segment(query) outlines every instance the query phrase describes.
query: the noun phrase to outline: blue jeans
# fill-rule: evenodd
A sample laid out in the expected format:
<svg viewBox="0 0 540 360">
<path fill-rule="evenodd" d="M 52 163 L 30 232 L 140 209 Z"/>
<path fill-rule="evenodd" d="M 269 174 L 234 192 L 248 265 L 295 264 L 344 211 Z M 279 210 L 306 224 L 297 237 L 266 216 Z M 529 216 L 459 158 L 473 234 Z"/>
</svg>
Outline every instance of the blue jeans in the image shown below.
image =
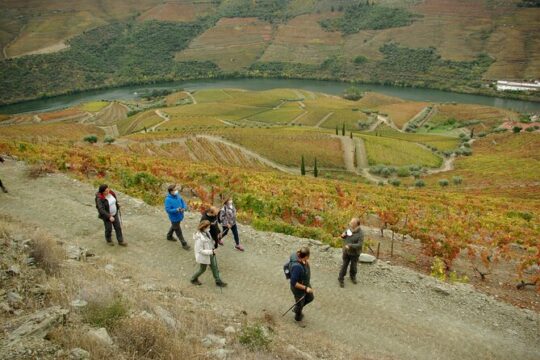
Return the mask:
<svg viewBox="0 0 540 360">
<path fill-rule="evenodd" d="M 234 224 L 230 229 L 231 230 L 233 234 L 236 245 L 239 245 L 239 238 L 238 229 L 236 224 Z M 229 230 L 229 229 L 229 228 L 225 226 L 223 227 L 224 229 L 222 234 L 222 238 L 226 236 Z"/>
</svg>

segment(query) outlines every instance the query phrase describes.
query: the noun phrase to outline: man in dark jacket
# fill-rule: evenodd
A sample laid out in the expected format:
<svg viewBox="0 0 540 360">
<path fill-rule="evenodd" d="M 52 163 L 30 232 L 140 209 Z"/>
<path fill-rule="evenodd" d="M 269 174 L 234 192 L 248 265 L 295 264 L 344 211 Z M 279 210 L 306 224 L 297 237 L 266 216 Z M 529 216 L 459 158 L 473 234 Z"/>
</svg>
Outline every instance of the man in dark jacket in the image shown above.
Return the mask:
<svg viewBox="0 0 540 360">
<path fill-rule="evenodd" d="M 105 228 L 105 239 L 110 246 L 114 245 L 112 241 L 112 229 L 114 228 L 118 244 L 122 246 L 127 246 L 127 243 L 124 241 L 121 226 L 119 214 L 120 205 L 117 201 L 117 198 L 115 194 L 106 184 L 101 184 L 95 198 L 96 207 L 98 210 L 98 217 L 103 220 Z"/>
<path fill-rule="evenodd" d="M 3 184 L 0 178 L 0 187 L 4 193 L 8 193 L 8 191 Z M 4 161 L 4 160 L 0 155 L 0 162 L 3 163 Z"/>
<path fill-rule="evenodd" d="M 218 224 L 218 218 L 219 210 L 215 206 L 211 206 L 206 208 L 203 214 L 200 221 L 208 220 L 210 222 L 210 226 L 209 231 L 212 238 L 214 242 L 214 248 L 218 248 L 218 244 L 223 246 L 223 242 L 221 239 L 221 232 L 220 228 Z"/>
<path fill-rule="evenodd" d="M 302 247 L 294 254 L 292 254 L 290 259 L 291 267 L 290 287 L 294 297 L 296 305 L 293 311 L 295 312 L 295 319 L 301 327 L 305 326 L 302 322 L 304 316 L 302 312 L 304 306 L 305 306 L 314 300 L 313 290 L 310 283 L 310 267 L 309 263 L 310 251 L 309 247 Z"/>
<path fill-rule="evenodd" d="M 349 228 L 340 236 L 343 240 L 343 262 L 338 279 L 340 287 L 344 288 L 344 278 L 347 272 L 350 263 L 350 276 L 351 280 L 355 285 L 357 282 L 356 278 L 358 261 L 362 250 L 364 237 L 360 225 L 360 220 L 357 218 L 352 218 L 349 224 Z"/>
<path fill-rule="evenodd" d="M 173 232 L 177 235 L 179 241 L 181 242 L 182 246 L 185 250 L 189 250 L 190 248 L 183 236 L 180 224 L 184 217 L 184 213 L 187 208 L 186 204 L 176 188 L 176 184 L 168 185 L 168 194 L 164 202 L 165 208 L 171 222 L 171 226 L 166 236 L 167 240 L 174 241 Z"/>
</svg>

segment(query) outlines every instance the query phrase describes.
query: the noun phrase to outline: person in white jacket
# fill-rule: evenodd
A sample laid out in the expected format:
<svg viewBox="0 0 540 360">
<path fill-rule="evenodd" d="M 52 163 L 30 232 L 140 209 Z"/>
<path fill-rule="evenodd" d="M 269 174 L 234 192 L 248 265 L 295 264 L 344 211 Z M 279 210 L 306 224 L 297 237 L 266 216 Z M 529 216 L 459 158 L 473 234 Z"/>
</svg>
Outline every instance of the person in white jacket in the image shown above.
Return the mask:
<svg viewBox="0 0 540 360">
<path fill-rule="evenodd" d="M 207 220 L 202 220 L 199 225 L 197 231 L 193 236 L 195 246 L 194 247 L 195 258 L 197 263 L 199 264 L 199 268 L 195 274 L 191 277 L 191 283 L 195 285 L 200 285 L 202 284 L 198 279 L 206 270 L 208 265 L 210 265 L 217 287 L 224 287 L 228 285 L 221 280 L 217 264 L 214 246 L 214 242 L 211 237 L 209 230 L 211 223 Z"/>
</svg>

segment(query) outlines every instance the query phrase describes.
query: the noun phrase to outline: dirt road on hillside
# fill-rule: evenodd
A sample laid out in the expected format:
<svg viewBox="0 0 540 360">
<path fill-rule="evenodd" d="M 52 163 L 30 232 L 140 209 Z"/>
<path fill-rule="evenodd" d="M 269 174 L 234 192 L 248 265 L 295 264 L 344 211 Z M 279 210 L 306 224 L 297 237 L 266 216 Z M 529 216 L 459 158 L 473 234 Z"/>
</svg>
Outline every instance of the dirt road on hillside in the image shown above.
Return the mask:
<svg viewBox="0 0 540 360">
<path fill-rule="evenodd" d="M 361 265 L 359 271 L 359 284 L 355 286 L 347 281 L 345 289 L 340 289 L 336 281 L 340 252 L 312 245 L 312 284 L 315 290 L 315 302 L 305 310 L 307 327 L 300 336 L 324 337 L 357 349 L 359 356 L 380 359 L 530 359 L 540 359 L 540 314 L 510 306 L 478 292 L 468 285 L 451 286 L 403 268 L 380 263 L 375 265 Z M 230 236 L 225 239 L 226 245 L 217 251 L 222 278 L 230 284 L 221 294 L 212 283 L 210 274 L 202 275 L 203 287 L 193 287 L 188 280 L 195 268 L 193 251 L 185 252 L 178 244 L 164 240 L 169 223 L 161 207 L 152 207 L 120 193 L 119 200 L 122 205 L 125 237 L 130 245 L 126 248 L 107 246 L 103 238 L 103 224 L 97 218 L 94 203 L 94 188 L 60 174 L 50 175 L 33 181 L 25 177 L 25 164 L 8 160 L 0 170 L 0 176 L 10 190 L 10 194 L 0 194 L 0 215 L 7 214 L 34 227 L 44 228 L 66 242 L 93 249 L 98 256 L 108 256 L 114 262 L 139 269 L 140 274 L 148 274 L 148 282 L 165 286 L 172 283 L 185 285 L 185 291 L 194 297 L 244 310 L 251 316 L 259 315 L 265 310 L 286 327 L 290 326 L 291 335 L 298 333 L 291 314 L 281 319 L 281 313 L 291 305 L 292 298 L 281 269 L 290 252 L 305 240 L 283 235 L 256 231 L 247 226 L 240 226 L 240 237 L 246 248 L 246 253 L 234 251 Z M 188 212 L 182 228 L 189 243 L 200 215 Z"/>
</svg>

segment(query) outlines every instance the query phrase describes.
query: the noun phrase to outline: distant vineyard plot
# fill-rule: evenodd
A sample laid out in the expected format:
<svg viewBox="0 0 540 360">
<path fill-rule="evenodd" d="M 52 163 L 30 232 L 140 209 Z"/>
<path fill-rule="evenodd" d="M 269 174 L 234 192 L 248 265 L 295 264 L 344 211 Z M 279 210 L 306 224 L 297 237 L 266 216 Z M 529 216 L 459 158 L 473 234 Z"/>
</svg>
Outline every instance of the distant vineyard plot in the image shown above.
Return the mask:
<svg viewBox="0 0 540 360">
<path fill-rule="evenodd" d="M 260 57 L 272 38 L 272 26 L 268 23 L 255 18 L 223 18 L 212 28 L 202 34 L 191 42 L 188 48 L 176 54 L 175 60 L 180 61 L 189 61 L 193 60 L 204 61 L 211 61 L 217 64 L 223 70 L 230 71 L 246 68 Z"/>
<path fill-rule="evenodd" d="M 274 39 L 261 58 L 261 62 L 270 62 L 277 61 L 310 64 L 320 64 L 329 57 L 340 51 L 343 40 L 340 32 L 328 32 L 323 30 L 318 22 L 323 16 L 310 14 L 296 17 L 285 24 L 280 25 Z"/>
<path fill-rule="evenodd" d="M 166 2 L 158 5 L 146 11 L 138 18 L 140 21 L 153 20 L 187 22 L 196 20 L 199 17 L 215 12 L 215 7 L 210 3 L 186 1 L 180 2 Z"/>
</svg>

